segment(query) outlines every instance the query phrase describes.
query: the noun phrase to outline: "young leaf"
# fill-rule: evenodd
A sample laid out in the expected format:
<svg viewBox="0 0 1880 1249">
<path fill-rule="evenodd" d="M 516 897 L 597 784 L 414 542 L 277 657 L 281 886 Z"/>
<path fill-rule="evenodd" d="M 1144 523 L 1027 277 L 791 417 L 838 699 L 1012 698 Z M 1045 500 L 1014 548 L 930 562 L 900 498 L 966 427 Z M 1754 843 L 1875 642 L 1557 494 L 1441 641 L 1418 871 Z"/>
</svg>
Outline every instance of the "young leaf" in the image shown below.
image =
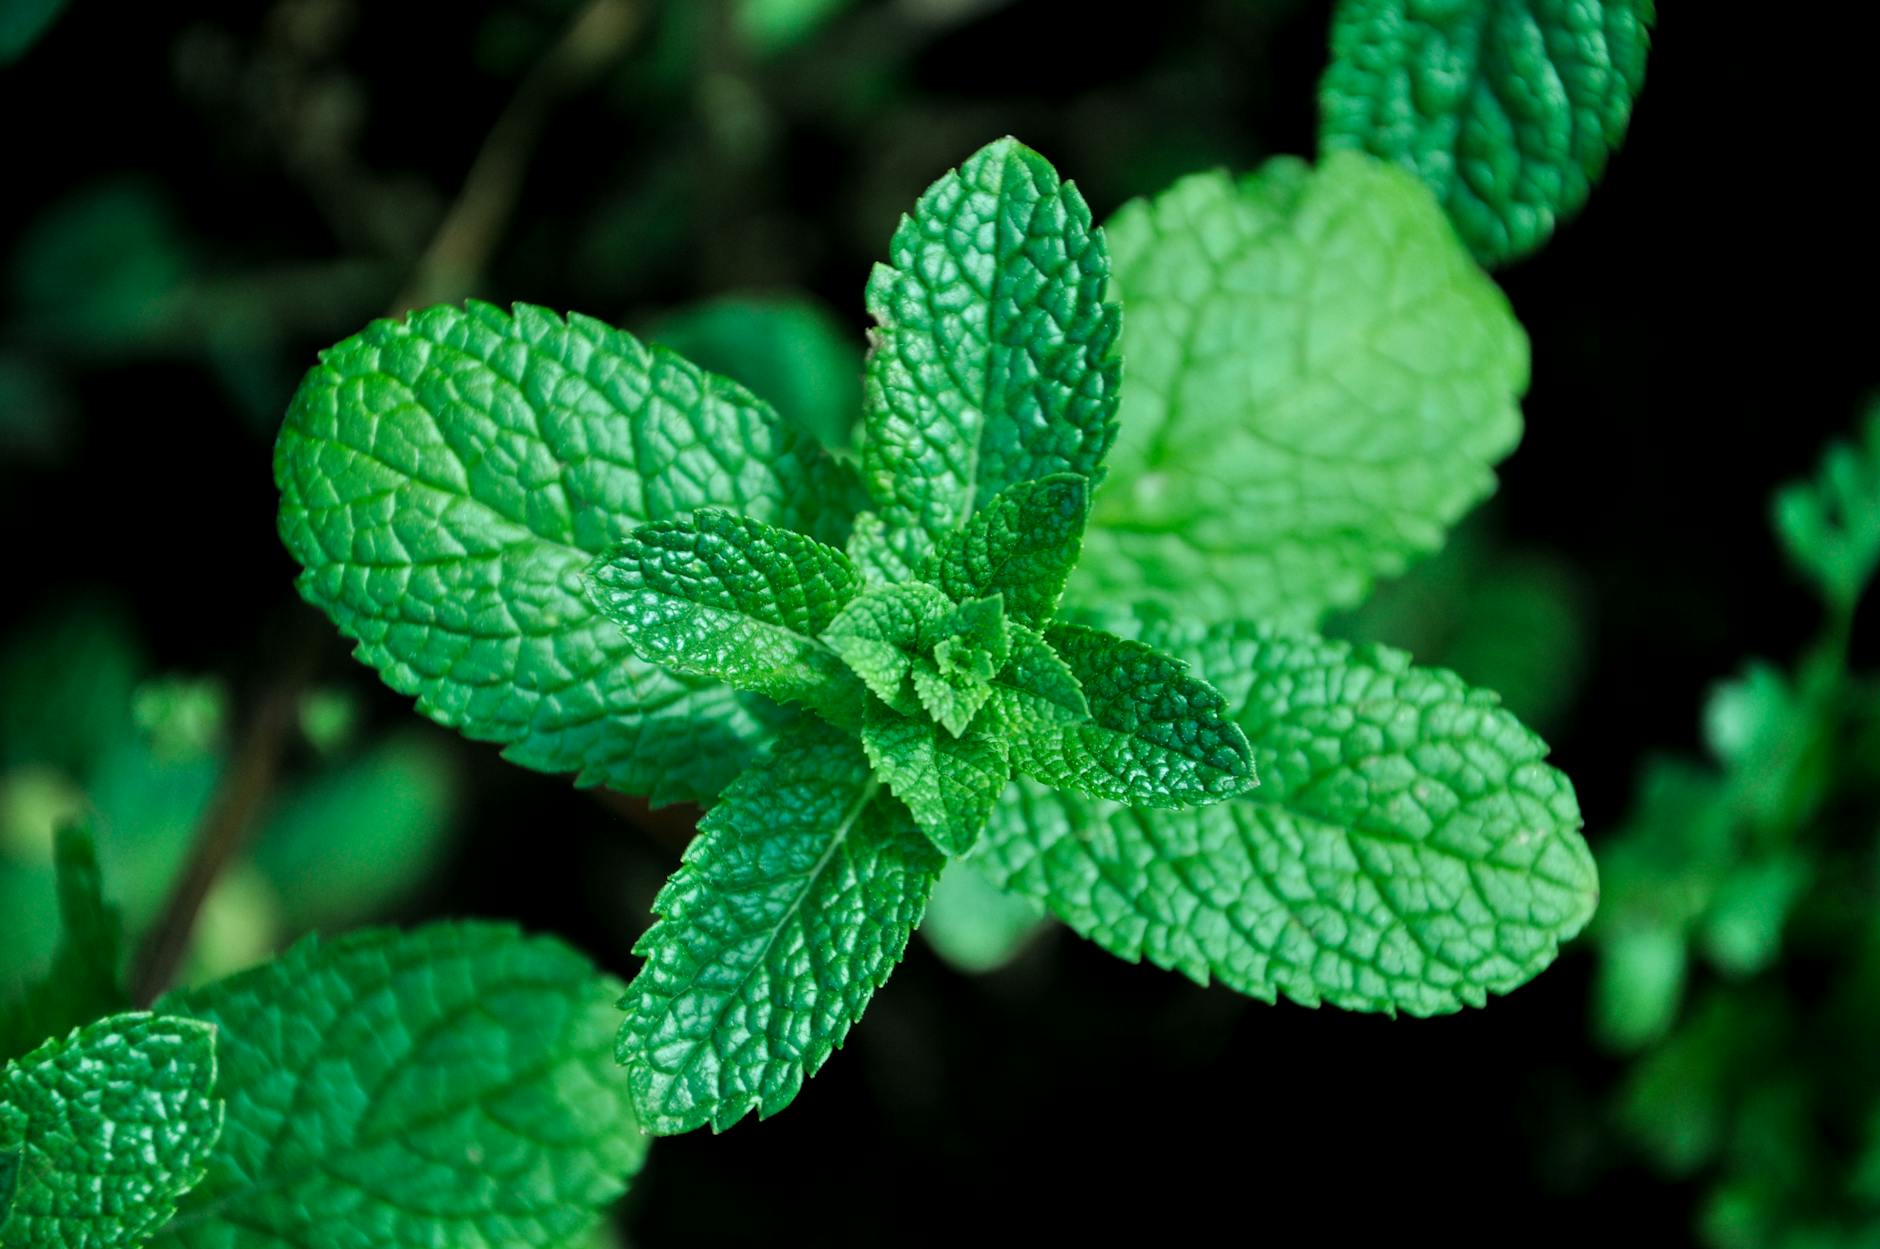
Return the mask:
<svg viewBox="0 0 1880 1249">
<path fill-rule="evenodd" d="M 584 1234 L 643 1162 L 647 1139 L 635 1128 L 626 1088 L 607 1052 L 615 1018 L 608 1002 L 619 988 L 563 944 L 490 924 L 453 922 L 406 933 L 370 929 L 327 944 L 310 938 L 263 967 L 168 999 L 161 1005 L 215 1025 L 230 1125 L 204 1180 L 153 1244 L 161 1249 L 248 1249 L 331 1244 L 438 1249 L 554 1249 Z"/>
<path fill-rule="evenodd" d="M 60 930 L 51 965 L 43 978 L 0 1021 L 0 1058 L 14 1058 L 50 1036 L 64 1035 L 77 1026 L 129 1007 L 129 996 L 122 983 L 122 923 L 116 908 L 105 902 L 92 832 L 88 824 L 72 824 L 61 827 L 55 835 L 55 861 Z"/>
<path fill-rule="evenodd" d="M 916 658 L 922 654 L 924 641 L 938 633 L 954 616 L 956 605 L 936 588 L 920 581 L 866 591 L 846 606 L 829 625 L 819 640 L 837 652 L 881 701 L 907 714 L 916 714 L 920 704 L 905 687 Z"/>
<path fill-rule="evenodd" d="M 861 741 L 874 770 L 913 814 L 916 823 L 942 853 L 953 857 L 968 852 L 977 840 L 1010 776 L 1007 741 L 998 734 L 979 729 L 957 733 L 926 719 L 902 715 L 878 703 L 872 703 L 864 722 Z"/>
<path fill-rule="evenodd" d="M 889 265 L 877 266 L 868 284 L 867 307 L 879 323 L 865 373 L 863 477 L 884 522 L 874 539 L 876 570 L 895 559 L 910 573 L 976 510 L 1009 486 L 1067 471 L 1095 481 L 1116 431 L 1119 311 L 1103 301 L 1110 263 L 1082 196 L 1042 157 L 1009 137 L 986 146 L 928 190 L 892 238 Z"/>
<path fill-rule="evenodd" d="M 1435 5 L 1411 0 L 1340 0 L 1331 32 L 1332 57 L 1320 88 L 1322 146 L 1326 150 L 1357 149 L 1394 161 L 1418 175 L 1436 192 L 1472 252 L 1486 265 L 1506 262 L 1539 248 L 1559 222 L 1578 212 L 1626 129 L 1635 96 L 1643 85 L 1654 0 L 1473 0 Z"/>
<path fill-rule="evenodd" d="M 1006 792 L 973 860 L 1002 886 L 1043 903 L 1074 929 L 1128 960 L 1142 959 L 1270 1001 L 1279 993 L 1304 1004 L 1429 1015 L 1480 1004 L 1536 975 L 1588 921 L 1599 892 L 1571 785 L 1543 760 L 1546 747 L 1485 693 L 1469 689 L 1449 673 L 1412 667 L 1407 656 L 1242 625 L 1202 627 L 1153 622 L 1140 628 L 1144 639 L 1183 657 L 1218 679 L 1261 764 L 1262 786 L 1234 801 L 1178 815 L 1085 801 L 1022 784 Z"/>
<path fill-rule="evenodd" d="M 206 1161 L 222 1127 L 222 1104 L 210 1095 L 216 1079 L 215 1030 L 191 1020 L 137 1013 L 107 1017 L 45 1044 L 0 1071 L 0 1152 L 17 1154 L 16 1189 L 0 1232 L 0 1249 L 107 1249 L 141 1244 L 170 1218 L 178 1199 L 202 1178 Z"/>
<path fill-rule="evenodd" d="M 786 732 L 705 817 L 681 867 L 655 901 L 658 920 L 635 948 L 647 961 L 621 1004 L 627 1014 L 617 1044 L 643 1124 L 658 1134 L 685 1132 L 708 1123 L 722 1131 L 754 1109 L 764 1118 L 787 1105 L 843 1038 L 901 957 L 944 861 L 870 774 L 868 760 L 852 737 L 807 717 Z"/>
<path fill-rule="evenodd" d="M 950 535 L 929 560 L 921 578 L 936 585 L 958 602 L 1000 594 L 1008 618 L 1039 629 L 1049 623 L 1079 555 L 1089 500 L 1087 480 L 1071 474 L 1057 474 L 1037 481 L 1023 482 L 1003 490 Z"/>
<path fill-rule="evenodd" d="M 963 735 L 994 692 L 988 682 L 958 681 L 934 670 L 917 661 L 912 671 L 913 684 L 921 709 L 955 738 Z"/>
<path fill-rule="evenodd" d="M 1815 480 L 1788 484 L 1774 499 L 1774 522 L 1791 563 L 1815 584 L 1835 610 L 1850 613 L 1880 566 L 1880 401 L 1869 410 L 1861 441 L 1832 443 L 1824 455 Z"/>
<path fill-rule="evenodd" d="M 1011 754 L 1019 770 L 1052 786 L 1143 807 L 1174 808 L 1220 802 L 1256 785 L 1247 738 L 1229 717 L 1223 696 L 1204 681 L 1188 674 L 1187 665 L 1144 644 L 1078 625 L 1061 625 L 1052 627 L 1045 640 L 1075 678 L 1089 707 L 1090 719 L 1081 723 L 1042 722 L 1014 734 Z"/>
<path fill-rule="evenodd" d="M 740 387 L 596 321 L 519 305 L 513 315 L 476 303 L 426 309 L 403 321 L 381 321 L 324 353 L 295 396 L 275 452 L 282 538 L 303 566 L 299 589 L 358 644 L 356 654 L 433 718 L 478 740 L 501 742 L 511 761 L 667 801 L 711 798 L 769 736 L 765 713 L 714 682 L 674 675 L 643 662 L 582 594 L 580 571 L 635 527 L 715 506 L 840 543 L 847 521 L 822 503 L 849 497 L 844 471 Z"/>
<path fill-rule="evenodd" d="M 842 724 L 859 721 L 861 687 L 838 654 L 816 639 L 859 592 L 856 574 L 842 552 L 800 534 L 716 509 L 701 509 L 689 519 L 646 524 L 593 563 L 587 573 L 590 595 L 599 611 L 620 626 L 633 649 L 643 659 L 683 674 L 708 676 L 781 701 L 802 702 Z"/>
<path fill-rule="evenodd" d="M 1184 179 L 1153 200 L 1127 204 L 1109 224 L 1118 295 L 1128 306 L 1122 428 L 1107 487 L 1097 495 L 1071 593 L 1089 605 L 1159 600 L 1184 618 L 1261 620 L 1305 626 L 1440 544 L 1446 527 L 1494 488 L 1491 466 L 1516 444 L 1528 371 L 1527 343 L 1502 294 L 1462 251 L 1428 192 L 1406 173 L 1361 156 L 1341 153 L 1316 170 L 1282 159 L 1239 181 L 1217 172 Z"/>
</svg>

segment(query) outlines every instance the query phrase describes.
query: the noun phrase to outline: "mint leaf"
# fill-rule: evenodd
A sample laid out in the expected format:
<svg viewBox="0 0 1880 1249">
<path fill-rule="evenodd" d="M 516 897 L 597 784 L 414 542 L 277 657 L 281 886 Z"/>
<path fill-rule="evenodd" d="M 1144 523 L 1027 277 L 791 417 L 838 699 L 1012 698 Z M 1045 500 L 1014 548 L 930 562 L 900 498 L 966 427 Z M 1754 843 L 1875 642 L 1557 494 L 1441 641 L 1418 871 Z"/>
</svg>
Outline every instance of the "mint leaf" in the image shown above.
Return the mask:
<svg viewBox="0 0 1880 1249">
<path fill-rule="evenodd" d="M 1278 993 L 1305 1004 L 1428 1015 L 1480 1004 L 1538 974 L 1591 916 L 1599 889 L 1572 788 L 1564 776 L 1544 763 L 1545 746 L 1484 692 L 1471 690 L 1450 673 L 1412 667 L 1406 655 L 1240 625 L 1203 627 L 1152 621 L 1136 625 L 1142 636 L 1214 675 L 1262 764 L 1261 788 L 1232 802 L 1174 815 L 1053 794 L 1024 783 L 1006 792 L 974 859 L 1000 886 L 1040 901 L 1077 931 L 1132 962 L 1140 958 L 1271 1002 Z"/>
<path fill-rule="evenodd" d="M 190 1020 L 134 1012 L 102 1019 L 46 1044 L 0 1070 L 0 1153 L 16 1154 L 13 1198 L 0 1233 L 2 1249 L 100 1249 L 141 1244 L 170 1218 L 178 1199 L 202 1178 L 205 1162 L 222 1128 L 222 1105 L 210 1095 L 216 1080 L 215 1030 Z"/>
<path fill-rule="evenodd" d="M 1146 645 L 1079 625 L 1057 625 L 1046 636 L 1047 643 L 1074 676 L 1090 709 L 1087 722 L 1036 721 L 1012 739 L 1012 757 L 1017 769 L 1052 786 L 1144 807 L 1173 808 L 1219 802 L 1256 784 L 1246 737 L 1227 715 L 1227 705 L 1219 692 L 1187 671 L 1188 665 Z"/>
<path fill-rule="evenodd" d="M 197 1017 L 217 1030 L 229 1126 L 204 1179 L 154 1245 L 200 1249 L 345 1244 L 436 1249 L 561 1246 L 586 1232 L 642 1163 L 647 1142 L 635 1127 L 626 1090 L 608 1055 L 616 986 L 563 944 L 496 925 L 455 922 L 404 933 L 370 929 L 327 944 L 311 938 L 263 967 L 165 1000 L 162 1007 Z"/>
<path fill-rule="evenodd" d="M 908 808 L 917 824 L 941 852 L 953 857 L 967 852 L 976 842 L 1010 776 L 1007 743 L 999 734 L 979 729 L 957 732 L 924 719 L 902 715 L 878 703 L 870 704 L 860 739 L 873 769 Z"/>
<path fill-rule="evenodd" d="M 863 478 L 885 524 L 862 541 L 873 576 L 912 571 L 977 509 L 1011 485 L 1069 471 L 1095 481 L 1116 431 L 1119 311 L 1102 301 L 1110 270 L 1100 231 L 1092 229 L 1089 209 L 1073 185 L 1061 182 L 1046 159 L 1008 137 L 986 146 L 930 188 L 894 233 L 888 264 L 877 266 L 867 286 L 867 308 L 879 323 L 865 373 Z"/>
<path fill-rule="evenodd" d="M 381 321 L 324 353 L 295 396 L 275 452 L 282 538 L 303 566 L 300 591 L 358 643 L 356 654 L 433 718 L 478 740 L 501 742 L 514 762 L 666 801 L 711 798 L 768 737 L 767 712 L 714 682 L 672 675 L 635 657 L 622 635 L 583 596 L 580 572 L 636 527 L 715 506 L 840 543 L 847 521 L 822 503 L 849 497 L 843 470 L 740 387 L 594 320 L 518 305 L 513 315 L 475 303 L 423 310 L 401 322 Z"/>
<path fill-rule="evenodd" d="M 948 965 L 973 975 L 994 971 L 1010 963 L 1050 922 L 1043 907 L 1032 898 L 1005 891 L 989 881 L 973 857 L 950 861 L 936 886 L 919 930 L 921 936 Z"/>
<path fill-rule="evenodd" d="M 1830 443 L 1813 480 L 1788 484 L 1774 499 L 1774 524 L 1790 562 L 1815 585 L 1827 602 L 1839 612 L 1850 613 L 1880 566 L 1880 401 L 1870 407 L 1859 441 Z"/>
<path fill-rule="evenodd" d="M 866 591 L 846 606 L 829 625 L 819 639 L 838 654 L 878 698 L 901 712 L 915 714 L 921 703 L 907 685 L 916 659 L 954 616 L 956 605 L 941 591 L 920 581 Z"/>
<path fill-rule="evenodd" d="M 1021 736 L 1037 731 L 1050 732 L 1062 725 L 1089 721 L 1092 712 L 1077 677 L 1039 633 L 1019 625 L 1010 627 L 1011 657 L 994 682 L 992 705 L 1010 733 Z"/>
<path fill-rule="evenodd" d="M 1463 239 L 1485 264 L 1502 263 L 1533 251 L 1582 206 L 1626 129 L 1635 96 L 1643 85 L 1654 0 L 1479 0 L 1438 5 L 1410 0 L 1341 0 L 1331 30 L 1332 59 L 1320 86 L 1321 142 L 1325 150 L 1357 149 L 1394 161 L 1423 178 L 1442 200 Z"/>
<path fill-rule="evenodd" d="M 707 1124 L 723 1131 L 755 1108 L 763 1118 L 787 1105 L 843 1038 L 901 957 L 944 861 L 870 774 L 868 760 L 852 738 L 811 718 L 780 735 L 769 754 L 729 788 L 702 822 L 681 866 L 654 903 L 659 919 L 635 948 L 647 961 L 625 996 L 617 1056 L 626 1065 L 641 1122 L 656 1133 L 678 1133 Z"/>
<path fill-rule="evenodd" d="M 1096 605 L 1158 600 L 1183 617 L 1308 625 L 1441 543 L 1445 529 L 1494 488 L 1491 466 L 1514 446 L 1521 430 L 1517 399 L 1528 383 L 1527 342 L 1501 293 L 1464 253 L 1428 192 L 1400 170 L 1361 156 L 1337 153 L 1315 171 L 1291 159 L 1272 161 L 1250 179 L 1211 173 L 1185 178 L 1152 200 L 1128 203 L 1107 227 L 1116 264 L 1116 294 L 1128 305 L 1122 432 L 1071 584 L 1075 600 Z"/>
<path fill-rule="evenodd" d="M 922 575 L 958 602 L 1000 594 L 1008 618 L 1040 629 L 1051 620 L 1081 550 L 1081 542 L 1089 501 L 1087 480 L 1071 474 L 1058 474 L 1035 481 L 1023 482 L 1003 490 L 950 535 L 930 559 Z"/>
<path fill-rule="evenodd" d="M 105 901 L 92 831 L 88 824 L 66 824 L 56 832 L 54 849 L 60 933 L 48 971 L 0 1021 L 0 1058 L 15 1057 L 50 1036 L 62 1035 L 82 1024 L 127 1008 L 131 1002 L 122 981 L 123 949 L 122 921 L 116 909 Z"/>
<path fill-rule="evenodd" d="M 706 369 L 733 379 L 773 405 L 781 416 L 831 450 L 848 448 L 861 404 L 857 380 L 863 370 L 860 339 L 817 302 L 797 296 L 732 296 L 706 301 L 660 319 L 648 337 Z"/>
<path fill-rule="evenodd" d="M 644 525 L 592 564 L 586 575 L 595 607 L 620 626 L 633 650 L 643 659 L 683 674 L 708 676 L 781 701 L 803 703 L 843 724 L 859 720 L 861 687 L 836 653 L 816 639 L 860 590 L 847 556 L 806 536 L 717 509 L 700 509 L 689 519 Z"/>
<path fill-rule="evenodd" d="M 918 700 L 927 713 L 956 737 L 961 736 L 992 694 L 991 680 L 1006 664 L 1010 650 L 1009 633 L 1000 598 L 994 597 L 961 603 L 942 627 L 946 634 L 931 646 L 931 657 L 915 660 L 911 675 Z"/>
</svg>

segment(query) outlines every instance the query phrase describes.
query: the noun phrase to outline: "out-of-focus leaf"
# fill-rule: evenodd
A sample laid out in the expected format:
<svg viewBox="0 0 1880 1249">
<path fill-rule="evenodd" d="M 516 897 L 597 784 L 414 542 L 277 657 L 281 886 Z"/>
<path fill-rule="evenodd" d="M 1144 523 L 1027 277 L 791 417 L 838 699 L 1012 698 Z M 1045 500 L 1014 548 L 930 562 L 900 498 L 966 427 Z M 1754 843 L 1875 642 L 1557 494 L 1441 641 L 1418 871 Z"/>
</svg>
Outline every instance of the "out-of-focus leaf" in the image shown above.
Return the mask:
<svg viewBox="0 0 1880 1249">
<path fill-rule="evenodd" d="M 0 353 L 0 464 L 10 460 L 52 461 L 57 459 L 70 447 L 73 407 L 70 398 L 49 371 L 30 359 L 11 353 Z"/>
<path fill-rule="evenodd" d="M 286 790 L 267 819 L 255 846 L 255 862 L 277 890 L 285 921 L 295 929 L 338 928 L 372 917 L 407 894 L 431 872 L 444 853 L 456 805 L 457 777 L 450 754 L 437 742 L 416 733 L 389 739 L 341 767 Z"/>
<path fill-rule="evenodd" d="M 1703 922 L 1700 936 L 1706 957 L 1721 970 L 1731 975 L 1748 976 L 1766 969 L 1780 953 L 1782 932 L 1791 911 L 1812 878 L 1808 859 L 1796 853 L 1780 853 L 1736 865 L 1720 884 Z"/>
<path fill-rule="evenodd" d="M 131 1001 L 122 981 L 123 937 L 121 917 L 105 898 L 91 830 L 81 823 L 61 827 L 57 839 L 56 890 L 60 922 L 54 957 L 49 973 L 0 1017 L 0 1058 L 14 1059 L 52 1036 L 62 1036 L 76 1027 L 127 1008 Z"/>
<path fill-rule="evenodd" d="M 298 726 L 303 737 L 320 755 L 331 755 L 349 744 L 357 730 L 360 714 L 357 699 L 347 690 L 336 688 L 322 688 L 308 691 L 300 699 L 297 708 Z"/>
<path fill-rule="evenodd" d="M 99 603 L 81 602 L 46 611 L 9 638 L 0 652 L 0 763 L 44 762 L 82 779 L 103 751 L 127 732 L 129 703 L 143 661 L 135 637 L 120 613 Z"/>
<path fill-rule="evenodd" d="M 930 899 L 919 933 L 941 958 L 959 970 L 972 973 L 988 973 L 1008 964 L 1050 923 L 1042 906 L 1032 899 L 997 888 L 971 861 L 950 862 Z"/>
<path fill-rule="evenodd" d="M 785 51 L 811 38 L 825 25 L 853 4 L 855 0 L 738 0 L 735 10 L 738 25 L 751 50 L 759 55 L 769 55 Z"/>
<path fill-rule="evenodd" d="M 172 676 L 145 682 L 135 690 L 131 706 L 132 719 L 160 757 L 179 758 L 213 755 L 221 749 L 228 717 L 228 692 L 220 678 Z"/>
<path fill-rule="evenodd" d="M 1787 1011 L 1740 995 L 1714 995 L 1706 1001 L 1683 1028 L 1636 1063 L 1628 1073 L 1619 1108 L 1623 1126 L 1661 1169 L 1676 1176 L 1686 1176 L 1716 1156 L 1728 1132 L 1730 1093 L 1745 1057 L 1767 1049 L 1777 1039 Z"/>
<path fill-rule="evenodd" d="M 66 7 L 67 0 L 0 0 L 0 66 L 19 60 L 38 41 Z"/>
<path fill-rule="evenodd" d="M 832 450 L 847 449 L 861 406 L 862 346 L 824 306 L 804 296 L 726 296 L 671 313 L 654 325 L 649 339 L 675 350 L 703 368 L 736 380 L 773 406 L 779 414 Z"/>
<path fill-rule="evenodd" d="M 96 185 L 56 204 L 31 225 L 18 244 L 12 286 L 19 313 L 36 333 L 52 335 L 75 347 L 108 350 L 121 348 L 156 330 L 163 322 L 166 301 L 179 290 L 191 269 L 185 245 L 166 202 L 156 190 L 139 182 Z"/>
<path fill-rule="evenodd" d="M 1594 994 L 1595 1032 L 1612 1049 L 1627 1051 L 1638 1050 L 1668 1034 L 1683 998 L 1687 965 L 1686 941 L 1682 930 L 1657 926 L 1629 928 L 1602 942 Z"/>
</svg>

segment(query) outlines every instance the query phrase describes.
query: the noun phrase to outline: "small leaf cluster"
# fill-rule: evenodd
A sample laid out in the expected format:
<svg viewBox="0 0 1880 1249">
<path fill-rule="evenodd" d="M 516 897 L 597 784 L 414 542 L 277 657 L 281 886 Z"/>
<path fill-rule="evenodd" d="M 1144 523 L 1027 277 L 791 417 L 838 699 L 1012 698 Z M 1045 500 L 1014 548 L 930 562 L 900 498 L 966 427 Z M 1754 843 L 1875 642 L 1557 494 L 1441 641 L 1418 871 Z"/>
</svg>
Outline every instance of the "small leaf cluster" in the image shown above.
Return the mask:
<svg viewBox="0 0 1880 1249">
<path fill-rule="evenodd" d="M 1864 1052 L 1880 982 L 1880 929 L 1873 924 L 1874 830 L 1880 802 L 1873 761 L 1880 756 L 1880 680 L 1850 664 L 1854 612 L 1880 561 L 1880 410 L 1873 409 L 1855 440 L 1829 446 L 1815 477 L 1786 486 L 1775 496 L 1772 519 L 1785 554 L 1820 599 L 1827 618 L 1819 639 L 1789 668 L 1758 660 L 1713 690 L 1702 716 L 1709 761 L 1657 760 L 1644 773 L 1636 807 L 1604 856 L 1607 899 L 1592 933 L 1599 959 L 1593 1006 L 1596 1036 L 1608 1046 L 1634 1056 L 1619 1091 L 1618 1116 L 1632 1142 L 1663 1171 L 1707 1182 L 1698 1222 L 1705 1242 L 1719 1247 L 1866 1244 L 1880 1193 L 1880 1081 Z M 1800 999 L 1794 986 L 1804 977 L 1818 987 L 1812 999 Z M 1858 1142 L 1857 1149 L 1827 1148 L 1828 1141 Z"/>
<path fill-rule="evenodd" d="M 1497 698 L 1385 648 L 1344 646 L 1305 630 L 1422 551 L 1493 484 L 1490 465 L 1517 437 L 1527 346 L 1500 293 L 1460 248 L 1431 195 L 1410 176 L 1357 154 L 1188 180 L 1116 216 L 1117 265 L 1082 196 L 1037 153 L 1007 138 L 935 182 L 900 225 L 865 291 L 876 325 L 863 371 L 859 446 L 835 457 L 742 386 L 592 319 L 471 303 L 377 323 L 325 353 L 296 395 L 276 449 L 281 535 L 303 567 L 299 587 L 419 709 L 525 764 L 650 797 L 709 805 L 682 863 L 655 900 L 617 1042 L 640 1122 L 662 1134 L 775 1113 L 837 1049 L 902 955 L 945 875 L 983 890 L 971 913 L 1007 934 L 990 942 L 955 923 L 956 945 L 990 962 L 1043 911 L 1113 952 L 1265 999 L 1429 1015 L 1480 1004 L 1534 976 L 1588 919 L 1598 889 L 1571 786 Z"/>
</svg>

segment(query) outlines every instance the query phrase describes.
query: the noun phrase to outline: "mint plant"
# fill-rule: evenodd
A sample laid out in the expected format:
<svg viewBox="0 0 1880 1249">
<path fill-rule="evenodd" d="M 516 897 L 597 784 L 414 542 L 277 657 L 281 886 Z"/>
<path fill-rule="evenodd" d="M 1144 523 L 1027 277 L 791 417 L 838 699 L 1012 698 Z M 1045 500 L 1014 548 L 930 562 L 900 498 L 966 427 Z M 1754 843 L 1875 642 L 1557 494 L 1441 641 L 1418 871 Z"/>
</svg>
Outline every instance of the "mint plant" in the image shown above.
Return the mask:
<svg viewBox="0 0 1880 1249">
<path fill-rule="evenodd" d="M 617 1042 L 641 1123 L 662 1134 L 775 1113 L 840 1043 L 901 956 L 949 860 L 1044 908 L 1106 948 L 1259 996 L 1425 1015 L 1480 1003 L 1537 973 L 1590 915 L 1596 887 L 1571 787 L 1497 700 L 1391 651 L 1324 642 L 1296 630 L 1414 551 L 1488 487 L 1486 463 L 1512 443 L 1526 348 L 1503 300 L 1458 249 L 1428 194 L 1407 176 L 1353 155 L 1315 171 L 1286 162 L 1243 184 L 1201 178 L 1118 216 L 1119 273 L 1081 195 L 1038 154 L 1007 138 L 984 148 L 922 195 L 867 285 L 873 331 L 856 464 L 830 456 L 742 387 L 593 319 L 471 303 L 379 322 L 327 352 L 296 395 L 276 449 L 283 538 L 303 566 L 299 587 L 420 710 L 526 765 L 664 801 L 712 804 L 683 863 L 656 901 Z M 1231 346 L 1259 314 L 1259 275 L 1311 275 L 1341 331 L 1272 349 L 1295 375 Z M 1343 424 L 1311 453 L 1274 460 L 1234 418 L 1252 394 L 1313 428 L 1339 385 L 1377 395 L 1378 433 Z M 1375 315 L 1351 319 L 1376 263 L 1395 285 Z M 1373 474 L 1334 466 L 1327 452 L 1363 438 Z M 1435 357 L 1407 379 L 1397 353 L 1422 349 Z M 1147 331 L 1121 327 L 1139 286 Z M 1387 415 L 1408 405 L 1419 418 L 1400 434 Z"/>
<path fill-rule="evenodd" d="M 1880 811 L 1873 760 L 1880 755 L 1880 680 L 1855 663 L 1851 643 L 1856 608 L 1880 572 L 1880 406 L 1874 406 L 1854 439 L 1829 446 L 1814 477 L 1785 486 L 1773 498 L 1772 522 L 1785 556 L 1824 608 L 1821 634 L 1792 666 L 1756 661 L 1712 692 L 1702 716 L 1709 760 L 1658 759 L 1645 768 L 1636 805 L 1607 854 L 1608 901 L 1591 933 L 1599 961 L 1592 1007 L 1597 1039 L 1630 1059 L 1618 1092 L 1616 1115 L 1629 1141 L 1664 1174 L 1701 1184 L 1698 1229 L 1705 1243 L 1720 1247 L 1864 1243 L 1880 1193 L 1880 1081 L 1865 1054 L 1875 1023 L 1872 1005 L 1880 982 L 1872 916 L 1873 834 Z M 1799 1001 L 1791 986 L 1805 977 L 1813 997 Z"/>
</svg>

